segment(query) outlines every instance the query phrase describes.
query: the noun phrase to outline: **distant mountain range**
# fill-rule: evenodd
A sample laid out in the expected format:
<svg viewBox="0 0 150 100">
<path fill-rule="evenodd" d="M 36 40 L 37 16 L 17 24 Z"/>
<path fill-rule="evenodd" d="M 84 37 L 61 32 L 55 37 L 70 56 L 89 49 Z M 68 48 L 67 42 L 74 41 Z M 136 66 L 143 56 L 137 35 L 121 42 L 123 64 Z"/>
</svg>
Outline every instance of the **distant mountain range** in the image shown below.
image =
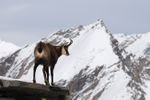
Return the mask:
<svg viewBox="0 0 150 100">
<path fill-rule="evenodd" d="M 54 80 L 57 85 L 62 86 L 67 86 L 71 93 L 71 100 L 150 100 L 150 33 L 140 34 L 133 34 L 127 35 L 123 34 L 111 34 L 108 30 L 103 21 L 100 19 L 92 24 L 85 26 L 80 25 L 76 27 L 64 30 L 61 30 L 50 35 L 36 42 L 42 41 L 45 42 L 49 42 L 54 45 L 59 45 L 66 42 L 69 42 L 69 38 L 73 40 L 73 44 L 69 47 L 70 56 L 62 56 L 57 63 L 54 70 Z M 9 54 L 3 56 L 0 60 L 0 75 L 3 76 L 18 79 L 25 81 L 32 82 L 33 73 L 34 57 L 33 53 L 36 43 L 32 43 L 22 48 L 16 47 L 13 52 L 5 51 L 5 50 L 11 46 L 6 45 L 6 49 L 4 49 L 4 52 L 9 52 Z M 37 70 L 37 74 L 36 75 L 38 83 L 44 84 L 43 75 L 41 66 L 39 66 Z M 1 41 L 0 43 L 0 52 L 3 51 L 3 48 L 1 48 Z"/>
</svg>

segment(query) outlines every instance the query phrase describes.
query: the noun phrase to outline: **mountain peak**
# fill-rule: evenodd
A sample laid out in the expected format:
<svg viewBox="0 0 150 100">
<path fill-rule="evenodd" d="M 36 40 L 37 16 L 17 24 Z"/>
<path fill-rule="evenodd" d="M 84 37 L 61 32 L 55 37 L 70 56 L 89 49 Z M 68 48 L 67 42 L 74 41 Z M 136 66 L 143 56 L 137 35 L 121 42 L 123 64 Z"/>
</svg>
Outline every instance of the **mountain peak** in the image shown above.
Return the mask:
<svg viewBox="0 0 150 100">
<path fill-rule="evenodd" d="M 104 28 L 106 32 L 106 33 L 110 33 L 107 28 L 106 25 L 105 25 L 103 20 L 102 19 L 98 19 L 97 21 L 92 24 L 88 25 L 92 28 L 90 29 L 95 29 Z"/>
<path fill-rule="evenodd" d="M 13 53 L 20 48 L 21 47 L 19 47 L 16 45 L 12 43 L 7 42 L 0 40 L 0 58 L 8 56 L 8 55 Z"/>
</svg>

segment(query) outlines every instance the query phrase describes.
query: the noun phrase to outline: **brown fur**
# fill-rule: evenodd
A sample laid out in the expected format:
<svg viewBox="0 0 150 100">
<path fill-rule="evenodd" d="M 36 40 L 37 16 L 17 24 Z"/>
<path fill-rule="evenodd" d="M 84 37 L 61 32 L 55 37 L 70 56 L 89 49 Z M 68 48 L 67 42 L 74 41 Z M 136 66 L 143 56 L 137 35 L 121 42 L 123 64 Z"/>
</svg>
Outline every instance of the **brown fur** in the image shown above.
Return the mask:
<svg viewBox="0 0 150 100">
<path fill-rule="evenodd" d="M 46 85 L 49 85 L 49 67 L 50 65 L 51 73 L 51 85 L 54 85 L 53 80 L 53 73 L 54 67 L 57 62 L 58 58 L 63 54 L 65 55 L 69 55 L 68 48 L 72 43 L 72 39 L 70 43 L 71 44 L 65 45 L 67 44 L 64 44 L 60 46 L 54 46 L 49 43 L 47 43 L 39 42 L 36 46 L 34 52 L 35 59 L 35 63 L 33 73 L 33 82 L 36 83 L 35 75 L 36 71 L 36 69 L 40 64 L 43 65 L 43 72 L 44 78 Z"/>
</svg>

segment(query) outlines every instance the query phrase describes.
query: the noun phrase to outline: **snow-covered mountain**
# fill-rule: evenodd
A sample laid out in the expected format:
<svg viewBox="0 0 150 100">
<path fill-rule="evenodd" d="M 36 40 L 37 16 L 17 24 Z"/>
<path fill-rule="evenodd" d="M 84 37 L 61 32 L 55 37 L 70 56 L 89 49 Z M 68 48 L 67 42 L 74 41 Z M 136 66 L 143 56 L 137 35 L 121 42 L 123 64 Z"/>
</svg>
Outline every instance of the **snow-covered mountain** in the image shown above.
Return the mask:
<svg viewBox="0 0 150 100">
<path fill-rule="evenodd" d="M 13 53 L 19 49 L 21 47 L 19 47 L 14 44 L 0 40 L 0 58 L 5 57 Z"/>
<path fill-rule="evenodd" d="M 150 43 L 149 39 L 150 37 L 150 33 L 140 34 L 124 35 L 126 34 L 113 34 L 109 33 L 107 29 L 102 20 L 98 20 L 98 21 L 92 24 L 85 26 L 80 25 L 80 26 L 72 28 L 65 30 L 61 30 L 45 38 L 40 41 L 49 42 L 54 45 L 59 45 L 63 43 L 69 42 L 70 37 L 73 41 L 73 44 L 69 48 L 70 56 L 62 56 L 57 63 L 54 70 L 54 80 L 57 85 L 62 86 L 67 86 L 71 93 L 70 99 L 73 100 L 150 100 L 150 56 L 149 58 L 150 52 Z M 0 58 L 0 75 L 8 77 L 20 79 L 20 80 L 32 82 L 33 69 L 34 61 L 33 51 L 36 43 L 26 46 L 20 49 L 11 55 L 2 60 Z M 38 83 L 44 84 L 43 76 L 42 72 L 42 68 L 43 67 L 39 66 L 36 75 Z"/>
</svg>

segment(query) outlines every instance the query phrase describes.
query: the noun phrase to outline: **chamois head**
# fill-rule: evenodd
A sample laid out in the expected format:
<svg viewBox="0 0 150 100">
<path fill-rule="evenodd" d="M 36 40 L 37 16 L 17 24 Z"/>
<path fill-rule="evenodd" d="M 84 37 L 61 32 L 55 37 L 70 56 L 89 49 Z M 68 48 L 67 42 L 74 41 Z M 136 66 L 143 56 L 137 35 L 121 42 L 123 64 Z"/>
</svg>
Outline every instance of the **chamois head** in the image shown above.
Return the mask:
<svg viewBox="0 0 150 100">
<path fill-rule="evenodd" d="M 70 38 L 70 43 L 69 44 L 67 43 L 63 44 L 61 50 L 61 54 L 64 55 L 69 56 L 68 48 L 73 42 Z"/>
</svg>

